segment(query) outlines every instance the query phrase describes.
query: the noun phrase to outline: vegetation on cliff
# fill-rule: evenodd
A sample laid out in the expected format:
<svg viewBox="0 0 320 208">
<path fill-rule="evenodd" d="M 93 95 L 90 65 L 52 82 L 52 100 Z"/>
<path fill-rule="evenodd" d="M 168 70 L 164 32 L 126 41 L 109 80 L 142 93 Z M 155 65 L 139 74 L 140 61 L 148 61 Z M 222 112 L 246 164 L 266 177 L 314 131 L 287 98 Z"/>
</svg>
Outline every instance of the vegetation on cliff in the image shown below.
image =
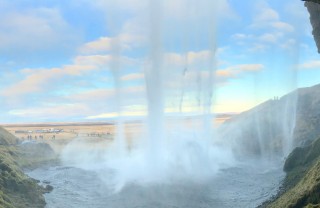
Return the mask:
<svg viewBox="0 0 320 208">
<path fill-rule="evenodd" d="M 41 208 L 45 206 L 45 201 L 43 195 L 47 191 L 46 188 L 39 186 L 37 181 L 29 177 L 22 172 L 21 168 L 25 168 L 37 165 L 49 160 L 49 159 L 54 158 L 54 154 L 51 148 L 44 144 L 38 144 L 30 146 L 21 145 L 15 137 L 2 128 L 0 126 L 0 207 L 7 208 L 27 208 L 25 207 Z"/>
<path fill-rule="evenodd" d="M 305 147 L 299 147 L 294 150 L 288 157 L 285 163 L 284 168 L 287 174 L 283 184 L 283 190 L 275 200 L 266 207 L 275 208 L 299 208 L 303 207 L 310 208 L 320 207 L 320 137 L 310 145 Z"/>
</svg>

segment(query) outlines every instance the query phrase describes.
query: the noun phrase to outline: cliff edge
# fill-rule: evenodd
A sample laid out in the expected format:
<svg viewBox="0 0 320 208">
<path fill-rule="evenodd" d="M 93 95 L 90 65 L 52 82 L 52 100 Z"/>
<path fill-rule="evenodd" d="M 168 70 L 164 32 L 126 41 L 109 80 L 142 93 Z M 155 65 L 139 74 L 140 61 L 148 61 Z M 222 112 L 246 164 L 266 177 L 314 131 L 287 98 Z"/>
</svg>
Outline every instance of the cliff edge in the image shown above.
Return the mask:
<svg viewBox="0 0 320 208">
<path fill-rule="evenodd" d="M 24 208 L 28 207 L 37 208 L 41 208 L 45 207 L 45 201 L 43 194 L 47 192 L 50 187 L 43 187 L 39 185 L 37 181 L 29 177 L 23 173 L 22 168 L 28 168 L 46 160 L 46 161 L 50 158 L 54 158 L 54 154 L 50 146 L 43 144 L 28 145 L 20 143 L 18 139 L 1 127 L 0 128 L 0 207 L 7 208 Z M 40 158 L 35 156 L 41 156 Z"/>
</svg>

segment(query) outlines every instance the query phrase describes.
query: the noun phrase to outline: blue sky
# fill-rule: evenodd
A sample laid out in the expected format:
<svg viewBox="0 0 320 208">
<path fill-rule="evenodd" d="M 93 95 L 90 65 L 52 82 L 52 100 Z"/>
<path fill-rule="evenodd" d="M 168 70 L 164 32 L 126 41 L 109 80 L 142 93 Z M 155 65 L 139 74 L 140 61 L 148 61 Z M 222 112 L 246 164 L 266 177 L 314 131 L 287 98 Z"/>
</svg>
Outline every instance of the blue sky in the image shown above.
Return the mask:
<svg viewBox="0 0 320 208">
<path fill-rule="evenodd" d="M 281 96 L 298 87 L 312 86 L 320 82 L 320 60 L 311 32 L 308 12 L 301 1 L 255 0 L 240 1 L 236 0 L 197 0 L 163 0 L 153 7 L 145 0 L 72 0 L 68 1 L 52 0 L 43 1 L 29 0 L 24 1 L 10 0 L 0 0 L 0 123 L 74 121 L 91 121 L 111 118 L 120 107 L 124 115 L 143 115 L 146 110 L 146 102 L 145 71 L 149 63 L 153 45 L 161 49 L 162 67 L 166 100 L 165 106 L 167 112 L 175 113 L 182 93 L 184 93 L 183 111 L 196 113 L 196 70 L 201 69 L 201 77 L 207 77 L 205 67 L 215 65 L 213 110 L 218 113 L 227 112 L 241 112 L 275 96 Z M 116 84 L 120 86 L 119 91 L 115 89 Z M 156 35 L 151 32 L 160 29 Z M 120 80 L 116 83 L 115 76 Z M 120 97 L 120 104 L 116 101 Z"/>
</svg>

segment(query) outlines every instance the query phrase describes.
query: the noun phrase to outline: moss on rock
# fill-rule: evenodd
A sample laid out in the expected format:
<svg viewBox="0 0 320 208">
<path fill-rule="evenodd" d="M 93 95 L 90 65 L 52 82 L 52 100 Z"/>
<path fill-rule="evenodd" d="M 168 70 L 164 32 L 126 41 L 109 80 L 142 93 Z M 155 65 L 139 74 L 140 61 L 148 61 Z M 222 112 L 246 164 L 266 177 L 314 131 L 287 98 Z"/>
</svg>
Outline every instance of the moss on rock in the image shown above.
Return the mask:
<svg viewBox="0 0 320 208">
<path fill-rule="evenodd" d="M 303 208 L 320 208 L 320 204 L 315 205 L 313 204 L 309 204 Z"/>
<path fill-rule="evenodd" d="M 287 173 L 286 177 L 283 184 L 285 191 L 272 202 L 265 207 L 276 208 L 299 208 L 304 207 L 308 208 L 315 207 L 319 207 L 320 201 L 320 138 L 314 141 L 311 145 L 303 148 L 296 148 L 289 156 L 284 165 L 284 169 Z"/>
<path fill-rule="evenodd" d="M 5 148 L 1 147 L 0 150 L 1 155 L 0 156 L 0 206 L 3 207 L 36 207 L 34 208 L 41 207 L 45 207 L 45 201 L 42 195 L 43 191 L 41 187 L 37 183 L 36 181 L 30 178 L 23 173 L 14 161 L 11 155 L 2 150 Z"/>
<path fill-rule="evenodd" d="M 288 157 L 284 165 L 284 171 L 289 172 L 296 168 L 310 165 L 320 154 L 320 139 L 316 140 L 310 145 L 305 147 L 304 148 L 300 147 L 295 148 L 291 154 Z"/>
<path fill-rule="evenodd" d="M 55 159 L 55 154 L 48 144 L 27 144 L 21 145 L 16 138 L 4 129 L 0 127 L 0 208 L 24 208 L 28 207 L 37 208 L 41 208 L 45 207 L 45 200 L 43 196 L 48 190 L 39 185 L 37 181 L 29 177 L 23 173 L 22 168 L 28 168 L 43 164 L 45 162 Z"/>
</svg>

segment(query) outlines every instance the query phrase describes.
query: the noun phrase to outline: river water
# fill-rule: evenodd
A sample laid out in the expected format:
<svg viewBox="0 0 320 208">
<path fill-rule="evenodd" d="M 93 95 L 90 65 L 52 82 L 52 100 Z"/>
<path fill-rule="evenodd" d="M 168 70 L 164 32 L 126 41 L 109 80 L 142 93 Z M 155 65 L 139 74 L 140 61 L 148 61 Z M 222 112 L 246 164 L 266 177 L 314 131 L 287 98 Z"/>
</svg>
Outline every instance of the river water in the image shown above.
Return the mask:
<svg viewBox="0 0 320 208">
<path fill-rule="evenodd" d="M 104 208 L 108 207 L 113 208 L 204 208 L 227 208 L 232 207 L 245 208 L 256 207 L 276 193 L 284 176 L 284 174 L 281 169 L 272 167 L 281 167 L 281 165 L 267 166 L 262 167 L 259 161 L 252 163 L 239 165 L 235 167 L 221 170 L 210 179 L 199 183 L 187 181 L 176 181 L 176 182 L 141 185 L 133 184 L 128 184 L 121 190 L 116 192 L 107 185 L 105 178 L 112 178 L 113 174 L 111 170 L 105 172 L 104 181 L 94 172 L 72 167 L 59 166 L 39 168 L 27 173 L 30 176 L 43 182 L 50 183 L 54 188 L 51 193 L 44 195 L 47 203 L 46 208 Z"/>
</svg>

